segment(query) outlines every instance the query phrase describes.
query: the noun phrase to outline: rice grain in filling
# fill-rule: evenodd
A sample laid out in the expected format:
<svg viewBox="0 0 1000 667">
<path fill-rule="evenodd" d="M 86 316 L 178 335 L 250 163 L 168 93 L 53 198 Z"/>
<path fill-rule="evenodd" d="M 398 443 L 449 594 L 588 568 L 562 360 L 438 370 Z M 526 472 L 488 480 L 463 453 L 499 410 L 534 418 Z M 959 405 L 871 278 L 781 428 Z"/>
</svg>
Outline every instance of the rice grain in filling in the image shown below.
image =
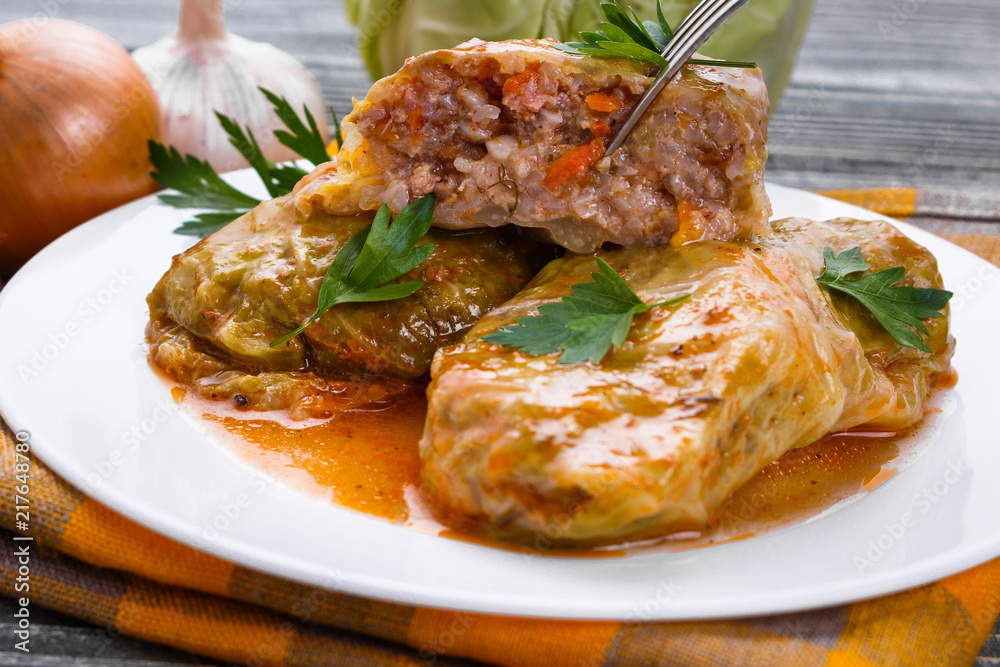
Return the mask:
<svg viewBox="0 0 1000 667">
<path fill-rule="evenodd" d="M 638 62 L 581 57 L 557 50 L 546 39 L 491 43 L 474 40 L 453 49 L 436 51 L 410 59 L 398 73 L 377 82 L 344 121 L 345 143 L 334 165 L 321 167 L 298 186 L 296 203 L 302 209 L 341 214 L 376 209 L 385 202 L 395 214 L 411 201 L 432 191 L 438 195 L 434 224 L 451 229 L 512 224 L 541 229 L 549 238 L 575 252 L 592 252 L 606 241 L 626 245 L 678 244 L 699 239 L 742 240 L 766 231 L 771 208 L 763 187 L 769 104 L 759 70 L 688 65 L 662 92 L 619 151 L 609 158 L 602 157 L 611 136 L 653 80 Z"/>
</svg>

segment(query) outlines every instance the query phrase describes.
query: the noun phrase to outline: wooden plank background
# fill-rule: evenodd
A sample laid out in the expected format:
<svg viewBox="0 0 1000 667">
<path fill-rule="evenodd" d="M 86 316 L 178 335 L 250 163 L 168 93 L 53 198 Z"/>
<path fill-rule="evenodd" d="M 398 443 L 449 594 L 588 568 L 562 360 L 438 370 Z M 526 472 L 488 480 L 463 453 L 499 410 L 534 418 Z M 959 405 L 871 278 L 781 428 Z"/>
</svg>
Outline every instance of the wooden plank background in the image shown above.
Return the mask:
<svg viewBox="0 0 1000 667">
<path fill-rule="evenodd" d="M 768 178 L 778 183 L 812 189 L 903 185 L 1000 190 L 1000 8 L 995 0 L 817 0 L 815 15 L 785 100 L 773 113 Z M 247 38 L 268 41 L 298 57 L 316 76 L 329 102 L 341 116 L 350 110 L 351 96 L 363 96 L 370 81 L 358 58 L 351 27 L 342 19 L 341 0 L 227 0 L 229 28 Z M 0 21 L 46 15 L 79 21 L 102 30 L 130 49 L 150 43 L 174 29 L 178 0 L 5 0 L 0 7 Z"/>
<path fill-rule="evenodd" d="M 815 14 L 784 102 L 772 115 L 768 178 L 776 183 L 811 189 L 899 186 L 1000 193 L 1000 4 L 995 0 L 817 0 Z M 362 97 L 370 82 L 358 58 L 351 28 L 342 18 L 341 0 L 226 0 L 229 28 L 244 37 L 270 42 L 300 58 L 317 78 L 327 99 L 341 116 L 349 111 L 351 96 Z M 33 608 L 33 654 L 13 654 L 8 643 L 0 647 L 2 665 L 109 667 L 217 663 L 119 636 L 62 615 Z M 93 25 L 130 49 L 153 42 L 174 29 L 177 0 L 2 0 L 0 22 L 48 15 Z M 976 667 L 1000 667 L 1000 623 L 984 646 Z M 11 637 L 12 600 L 0 597 L 0 635 Z M 1000 234 L 1000 224 L 969 221 L 953 231 Z"/>
</svg>

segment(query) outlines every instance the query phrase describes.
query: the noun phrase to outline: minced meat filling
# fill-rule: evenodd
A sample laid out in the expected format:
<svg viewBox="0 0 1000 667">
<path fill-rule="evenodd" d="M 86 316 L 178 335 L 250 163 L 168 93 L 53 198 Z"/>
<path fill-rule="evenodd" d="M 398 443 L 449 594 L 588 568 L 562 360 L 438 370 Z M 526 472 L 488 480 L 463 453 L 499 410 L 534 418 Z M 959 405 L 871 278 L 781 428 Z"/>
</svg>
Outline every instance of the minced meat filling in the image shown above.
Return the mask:
<svg viewBox="0 0 1000 667">
<path fill-rule="evenodd" d="M 590 168 L 603 156 L 605 141 L 611 137 L 615 126 L 627 116 L 630 104 L 638 97 L 622 85 L 599 89 L 577 79 L 562 77 L 550 63 L 531 67 L 511 76 L 500 71 L 495 61 L 483 72 L 463 73 L 445 65 L 422 70 L 419 77 L 396 89 L 397 95 L 384 100 L 358 117 L 356 124 L 361 134 L 371 140 L 375 159 L 386 167 L 392 181 L 407 181 L 415 198 L 436 190 L 455 191 L 469 178 L 471 164 L 489 157 L 496 164 L 495 184 L 504 185 L 500 168 L 516 150 L 532 147 L 546 167 L 543 182 L 550 191 L 588 173 Z M 509 187 L 491 193 L 492 185 L 485 194 L 491 200 L 512 207 L 514 196 Z"/>
<path fill-rule="evenodd" d="M 633 245 L 678 243 L 705 238 L 738 239 L 765 232 L 771 209 L 763 188 L 768 102 L 759 71 L 689 65 L 658 97 L 620 150 L 605 158 L 605 147 L 652 79 L 618 62 L 568 55 L 539 40 L 495 43 L 471 42 L 455 49 L 432 52 L 410 60 L 397 74 L 377 82 L 345 122 L 345 146 L 339 154 L 336 173 L 305 181 L 298 193 L 298 206 L 337 212 L 376 209 L 385 202 L 394 212 L 431 191 L 438 195 L 434 224 L 453 229 L 511 224 L 541 229 L 550 239 L 575 252 L 590 252 L 605 242 Z"/>
</svg>

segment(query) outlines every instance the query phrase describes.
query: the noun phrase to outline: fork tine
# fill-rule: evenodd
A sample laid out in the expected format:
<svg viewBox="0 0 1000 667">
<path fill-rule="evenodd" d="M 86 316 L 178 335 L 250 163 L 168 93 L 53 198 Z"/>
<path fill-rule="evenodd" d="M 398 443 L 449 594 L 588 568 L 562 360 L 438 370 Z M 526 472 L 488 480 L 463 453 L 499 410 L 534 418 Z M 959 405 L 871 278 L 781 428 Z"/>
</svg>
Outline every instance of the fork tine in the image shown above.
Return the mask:
<svg viewBox="0 0 1000 667">
<path fill-rule="evenodd" d="M 682 21 L 679 25 L 675 33 L 680 33 L 682 29 L 690 29 L 694 23 L 702 22 L 705 17 L 713 14 L 718 11 L 719 5 L 724 4 L 730 0 L 711 0 L 707 2 L 702 2 L 695 6 L 692 10 Z"/>
<path fill-rule="evenodd" d="M 740 0 L 707 0 L 698 5 L 692 13 L 679 25 L 675 38 L 668 46 L 667 53 L 664 57 L 668 57 L 668 61 L 673 65 L 673 61 L 669 56 L 676 58 L 696 44 L 695 48 L 701 44 L 707 36 L 710 36 L 725 19 L 728 11 L 733 5 L 740 4 Z"/>
<path fill-rule="evenodd" d="M 604 156 L 611 156 L 622 144 L 656 97 L 707 38 L 737 11 L 749 2 L 749 0 L 702 0 L 682 22 L 675 33 L 673 38 L 661 54 L 667 60 L 667 66 L 659 73 L 651 86 L 640 99 L 606 151 Z"/>
<path fill-rule="evenodd" d="M 678 28 L 677 35 L 681 38 L 672 41 L 668 48 L 676 41 L 678 46 L 668 50 L 679 53 L 690 47 L 693 41 L 699 40 L 707 30 L 709 36 L 729 17 L 728 12 L 735 7 L 742 4 L 740 0 L 708 0 L 707 2 L 701 3 L 684 20 Z"/>
</svg>

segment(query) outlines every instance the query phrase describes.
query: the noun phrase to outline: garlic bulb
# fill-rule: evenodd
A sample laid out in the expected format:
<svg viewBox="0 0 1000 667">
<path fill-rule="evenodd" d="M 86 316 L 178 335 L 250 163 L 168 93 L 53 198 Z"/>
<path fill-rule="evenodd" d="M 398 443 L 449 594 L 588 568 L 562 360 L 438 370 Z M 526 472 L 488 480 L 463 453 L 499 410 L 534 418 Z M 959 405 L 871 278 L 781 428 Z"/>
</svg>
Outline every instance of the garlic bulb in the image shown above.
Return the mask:
<svg viewBox="0 0 1000 667">
<path fill-rule="evenodd" d="M 284 127 L 257 86 L 263 87 L 288 100 L 300 116 L 303 105 L 310 109 L 323 136 L 328 136 L 325 106 L 318 84 L 299 61 L 270 44 L 255 42 L 231 34 L 225 29 L 222 0 L 181 0 L 177 33 L 134 51 L 133 56 L 152 83 L 159 96 L 164 115 L 164 142 L 180 150 L 206 160 L 219 172 L 246 167 L 248 163 L 231 144 L 214 113 L 219 110 L 253 132 L 264 155 L 274 162 L 296 159 L 294 152 L 278 143 L 272 131 Z"/>
</svg>

